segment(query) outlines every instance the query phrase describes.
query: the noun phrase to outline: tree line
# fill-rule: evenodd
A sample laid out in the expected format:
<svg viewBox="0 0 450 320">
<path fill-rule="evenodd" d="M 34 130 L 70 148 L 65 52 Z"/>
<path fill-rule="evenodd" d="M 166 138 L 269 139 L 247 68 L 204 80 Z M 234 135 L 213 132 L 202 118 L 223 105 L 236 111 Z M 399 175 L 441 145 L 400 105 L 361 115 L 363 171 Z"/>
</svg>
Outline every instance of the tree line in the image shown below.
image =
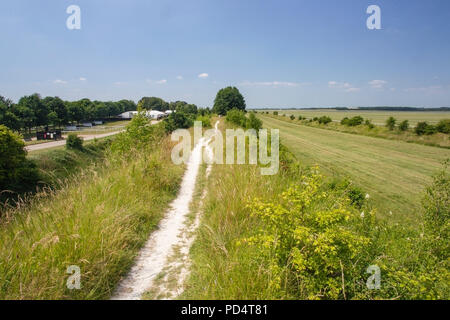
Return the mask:
<svg viewBox="0 0 450 320">
<path fill-rule="evenodd" d="M 0 123 L 13 130 L 18 131 L 29 131 L 33 128 L 49 126 L 58 127 L 70 123 L 77 123 L 97 119 L 105 119 L 114 117 L 123 112 L 128 111 L 136 110 L 136 105 L 134 101 L 124 99 L 116 102 L 108 101 L 92 101 L 86 98 L 76 101 L 65 101 L 57 97 L 48 97 L 42 98 L 38 93 L 27 96 L 23 96 L 17 103 L 0 95 Z"/>
</svg>

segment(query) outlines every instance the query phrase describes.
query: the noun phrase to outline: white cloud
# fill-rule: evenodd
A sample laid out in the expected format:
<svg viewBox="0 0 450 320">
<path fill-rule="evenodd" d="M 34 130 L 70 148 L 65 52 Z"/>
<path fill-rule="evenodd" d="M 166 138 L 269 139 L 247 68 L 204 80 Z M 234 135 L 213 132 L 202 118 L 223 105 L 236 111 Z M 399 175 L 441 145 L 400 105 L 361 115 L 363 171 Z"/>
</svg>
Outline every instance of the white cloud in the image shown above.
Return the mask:
<svg viewBox="0 0 450 320">
<path fill-rule="evenodd" d="M 381 80 L 373 80 L 369 82 L 369 84 L 372 88 L 376 89 L 380 89 L 384 88 L 384 87 L 387 83 L 387 81 Z"/>
<path fill-rule="evenodd" d="M 202 73 L 197 76 L 200 78 L 208 78 L 209 77 L 208 73 Z"/>
<path fill-rule="evenodd" d="M 178 80 L 183 80 L 183 76 L 180 75 L 175 78 Z"/>
<path fill-rule="evenodd" d="M 53 82 L 55 84 L 67 84 L 67 81 L 62 80 L 58 79 Z"/>
<path fill-rule="evenodd" d="M 127 82 L 122 82 L 118 81 L 113 84 L 117 86 L 125 85 L 126 83 Z"/>
<path fill-rule="evenodd" d="M 240 85 L 245 86 L 261 86 L 280 87 L 297 87 L 309 84 L 307 83 L 287 82 L 280 81 L 264 82 L 253 82 L 245 81 L 241 83 L 240 84 Z"/>
<path fill-rule="evenodd" d="M 329 81 L 328 83 L 328 87 L 330 88 L 343 90 L 346 92 L 356 92 L 360 91 L 360 88 L 355 87 L 351 84 L 347 82 L 341 82 L 333 81 Z"/>
<path fill-rule="evenodd" d="M 156 81 L 157 84 L 166 84 L 167 82 L 167 80 L 165 79 L 160 80 Z"/>
<path fill-rule="evenodd" d="M 79 80 L 82 81 L 86 81 L 88 80 L 84 77 L 80 77 Z"/>
</svg>

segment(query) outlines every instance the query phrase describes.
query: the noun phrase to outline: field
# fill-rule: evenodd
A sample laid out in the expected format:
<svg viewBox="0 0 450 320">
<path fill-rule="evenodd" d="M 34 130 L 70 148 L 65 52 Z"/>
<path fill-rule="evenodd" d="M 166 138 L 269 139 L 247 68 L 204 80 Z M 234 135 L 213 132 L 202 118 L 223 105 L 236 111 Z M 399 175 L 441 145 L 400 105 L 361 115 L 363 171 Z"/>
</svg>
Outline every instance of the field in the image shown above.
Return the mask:
<svg viewBox="0 0 450 320">
<path fill-rule="evenodd" d="M 280 129 L 281 140 L 298 158 L 304 164 L 317 164 L 331 176 L 346 177 L 369 194 L 376 204 L 379 216 L 391 219 L 396 222 L 408 222 L 413 224 L 419 214 L 420 200 L 424 187 L 431 182 L 431 176 L 440 169 L 444 160 L 450 157 L 450 150 L 403 142 L 332 131 L 297 124 L 260 115 L 265 127 Z"/>
<path fill-rule="evenodd" d="M 278 109 L 271 109 L 269 110 L 260 110 L 263 111 L 268 111 L 271 113 L 274 111 L 278 111 L 280 115 L 283 114 L 289 115 L 293 114 L 297 117 L 301 115 L 309 119 L 311 118 L 323 116 L 329 116 L 334 121 L 340 121 L 345 117 L 362 116 L 363 118 L 371 120 L 374 125 L 385 125 L 386 120 L 391 116 L 400 121 L 408 120 L 411 126 L 415 126 L 419 121 L 428 121 L 430 124 L 437 123 L 442 119 L 450 119 L 450 112 L 445 111 L 441 112 L 420 112 L 398 111 L 371 111 L 351 110 L 347 111 L 343 110 L 300 110 Z"/>
</svg>

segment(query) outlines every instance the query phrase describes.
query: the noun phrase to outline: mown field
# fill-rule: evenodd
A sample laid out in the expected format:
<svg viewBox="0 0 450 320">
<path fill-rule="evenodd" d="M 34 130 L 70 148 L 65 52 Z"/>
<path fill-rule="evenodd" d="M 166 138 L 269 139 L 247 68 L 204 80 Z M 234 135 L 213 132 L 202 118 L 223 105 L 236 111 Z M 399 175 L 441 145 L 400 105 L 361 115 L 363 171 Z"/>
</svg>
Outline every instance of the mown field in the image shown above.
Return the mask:
<svg viewBox="0 0 450 320">
<path fill-rule="evenodd" d="M 281 140 L 298 158 L 301 162 L 307 165 L 318 164 L 329 176 L 346 177 L 370 195 L 377 207 L 379 216 L 400 223 L 414 224 L 420 212 L 420 199 L 425 187 L 431 182 L 431 176 L 442 167 L 442 162 L 450 157 L 450 150 L 403 142 L 345 133 L 321 129 L 288 122 L 259 114 L 260 119 L 262 119 L 265 127 L 280 129 Z"/>
<path fill-rule="evenodd" d="M 340 121 L 345 117 L 362 116 L 363 118 L 371 120 L 374 125 L 385 125 L 386 120 L 391 116 L 400 121 L 408 120 L 411 126 L 415 126 L 419 122 L 426 121 L 432 124 L 438 123 L 441 120 L 450 118 L 450 112 L 445 111 L 441 112 L 426 112 L 392 111 L 373 111 L 351 110 L 300 110 L 278 109 L 262 110 L 263 111 L 267 111 L 271 113 L 274 111 L 278 111 L 280 115 L 283 114 L 289 115 L 293 114 L 297 117 L 301 115 L 307 118 L 311 118 L 323 116 L 329 116 L 334 121 Z"/>
</svg>

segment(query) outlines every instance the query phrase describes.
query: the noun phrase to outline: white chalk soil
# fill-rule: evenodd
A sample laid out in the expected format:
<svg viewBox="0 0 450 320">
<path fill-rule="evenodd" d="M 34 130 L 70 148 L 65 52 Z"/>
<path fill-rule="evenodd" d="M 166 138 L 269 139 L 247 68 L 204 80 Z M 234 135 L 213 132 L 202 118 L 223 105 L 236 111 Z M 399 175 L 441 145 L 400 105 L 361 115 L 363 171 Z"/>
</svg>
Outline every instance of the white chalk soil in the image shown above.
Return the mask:
<svg viewBox="0 0 450 320">
<path fill-rule="evenodd" d="M 198 227 L 198 216 L 192 225 L 187 226 L 187 216 L 189 213 L 189 208 L 193 197 L 200 166 L 202 162 L 203 154 L 203 147 L 206 147 L 209 157 L 212 152 L 209 146 L 211 139 L 207 141 L 205 138 L 201 138 L 195 147 L 190 156 L 185 174 L 183 178 L 178 196 L 171 204 L 171 208 L 160 222 L 159 229 L 153 232 L 146 244 L 141 250 L 129 274 L 121 281 L 112 297 L 113 300 L 139 300 L 149 289 L 154 287 L 155 279 L 160 276 L 162 271 L 168 268 L 173 270 L 175 266 L 181 267 L 177 271 L 175 283 L 183 283 L 188 273 L 186 268 L 190 247 L 193 241 L 193 232 Z M 179 292 L 175 289 L 169 296 L 177 295 Z M 175 261 L 169 261 L 169 257 L 176 257 Z M 212 170 L 208 165 L 207 174 Z M 216 122 L 216 129 L 217 130 L 218 122 Z"/>
</svg>

